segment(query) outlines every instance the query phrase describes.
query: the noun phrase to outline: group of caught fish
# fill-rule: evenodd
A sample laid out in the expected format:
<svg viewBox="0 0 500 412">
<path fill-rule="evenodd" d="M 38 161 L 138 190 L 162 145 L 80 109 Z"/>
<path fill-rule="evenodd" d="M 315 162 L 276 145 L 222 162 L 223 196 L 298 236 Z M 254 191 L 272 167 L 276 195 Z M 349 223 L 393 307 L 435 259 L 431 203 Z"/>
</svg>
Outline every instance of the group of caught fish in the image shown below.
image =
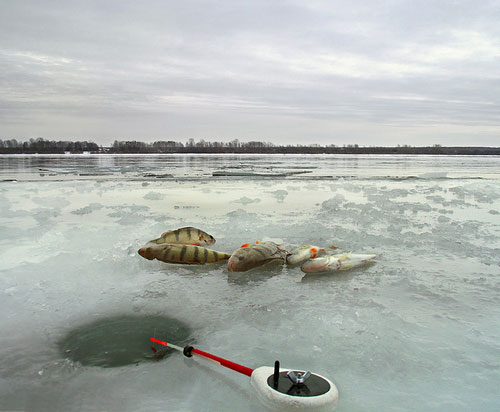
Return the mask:
<svg viewBox="0 0 500 412">
<path fill-rule="evenodd" d="M 372 262 L 376 256 L 372 254 L 356 254 L 350 253 L 330 254 L 330 250 L 310 245 L 305 245 L 288 251 L 275 242 L 269 241 L 257 242 L 253 244 L 247 243 L 243 245 L 231 254 L 216 251 L 205 247 L 212 245 L 216 242 L 215 238 L 202 230 L 192 227 L 184 227 L 171 231 L 165 232 L 158 238 L 147 242 L 145 246 L 139 249 L 138 253 L 143 257 L 149 260 L 156 259 L 167 263 L 188 264 L 198 264 L 213 263 L 227 260 L 227 267 L 230 272 L 243 272 L 275 260 L 281 260 L 289 265 L 301 265 L 301 271 L 308 273 L 345 270 Z"/>
</svg>

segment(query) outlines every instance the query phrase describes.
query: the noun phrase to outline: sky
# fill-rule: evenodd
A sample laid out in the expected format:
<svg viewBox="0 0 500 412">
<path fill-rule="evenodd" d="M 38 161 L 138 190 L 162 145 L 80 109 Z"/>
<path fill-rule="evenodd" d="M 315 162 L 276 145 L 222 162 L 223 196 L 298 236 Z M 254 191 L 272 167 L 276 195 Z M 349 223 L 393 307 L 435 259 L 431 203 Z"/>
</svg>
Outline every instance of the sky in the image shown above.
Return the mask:
<svg viewBox="0 0 500 412">
<path fill-rule="evenodd" d="M 500 0 L 287 0 L 234 0 L 218 1 L 184 0 L 39 1 L 0 0 L 0 139 L 88 140 L 105 145 L 117 140 L 170 140 L 245 141 L 256 140 L 280 144 L 358 144 L 362 146 L 428 145 L 459 146 L 500 146 Z"/>
</svg>

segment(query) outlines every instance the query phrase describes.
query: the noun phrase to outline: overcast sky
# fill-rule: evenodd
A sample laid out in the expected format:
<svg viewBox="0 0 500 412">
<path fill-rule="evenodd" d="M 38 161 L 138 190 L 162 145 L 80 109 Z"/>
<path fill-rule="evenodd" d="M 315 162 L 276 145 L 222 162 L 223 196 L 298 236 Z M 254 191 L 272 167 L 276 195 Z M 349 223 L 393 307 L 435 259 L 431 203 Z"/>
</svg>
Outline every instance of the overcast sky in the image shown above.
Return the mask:
<svg viewBox="0 0 500 412">
<path fill-rule="evenodd" d="M 197 1 L 189 0 L 37 1 L 0 0 L 0 138 L 87 139 L 103 145 L 117 140 L 174 140 L 185 142 L 188 138 L 224 141 L 235 139 L 268 141 L 278 144 L 434 145 L 500 146 L 500 0 L 394 0 L 388 1 L 325 0 L 265 1 L 255 0 Z"/>
</svg>

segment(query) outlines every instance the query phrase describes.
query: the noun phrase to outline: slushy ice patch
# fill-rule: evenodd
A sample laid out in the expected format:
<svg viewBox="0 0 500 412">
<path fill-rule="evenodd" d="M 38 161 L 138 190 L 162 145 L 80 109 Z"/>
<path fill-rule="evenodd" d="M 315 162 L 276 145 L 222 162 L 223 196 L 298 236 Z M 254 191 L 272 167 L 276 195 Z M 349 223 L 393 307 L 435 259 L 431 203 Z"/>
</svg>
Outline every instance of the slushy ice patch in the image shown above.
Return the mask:
<svg viewBox="0 0 500 412">
<path fill-rule="evenodd" d="M 170 355 L 171 350 L 153 352 L 149 338 L 155 336 L 160 339 L 167 339 L 180 345 L 187 344 L 192 334 L 191 328 L 182 322 L 173 318 L 161 316 L 117 316 L 98 320 L 80 327 L 69 332 L 58 344 L 62 356 L 85 366 L 97 366 L 105 368 L 125 366 L 164 357 Z"/>
</svg>

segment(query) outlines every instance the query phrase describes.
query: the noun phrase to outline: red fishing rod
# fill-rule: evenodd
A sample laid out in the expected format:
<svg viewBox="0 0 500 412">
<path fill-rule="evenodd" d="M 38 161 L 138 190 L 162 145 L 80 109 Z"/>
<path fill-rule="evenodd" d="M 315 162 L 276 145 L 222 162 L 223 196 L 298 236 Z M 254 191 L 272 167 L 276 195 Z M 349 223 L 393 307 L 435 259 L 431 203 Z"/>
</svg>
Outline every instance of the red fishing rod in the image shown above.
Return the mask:
<svg viewBox="0 0 500 412">
<path fill-rule="evenodd" d="M 151 341 L 171 348 L 181 352 L 187 357 L 192 357 L 192 354 L 196 354 L 215 361 L 221 365 L 228 368 L 240 373 L 244 374 L 250 377 L 252 375 L 253 369 L 247 367 L 233 362 L 219 357 L 206 352 L 202 351 L 191 346 L 187 346 L 183 348 L 154 338 L 150 338 Z"/>
<path fill-rule="evenodd" d="M 182 353 L 187 357 L 191 357 L 195 354 L 216 362 L 225 367 L 250 377 L 251 383 L 257 393 L 260 400 L 269 407 L 295 411 L 322 412 L 332 411 L 336 408 L 338 400 L 338 390 L 332 382 L 323 376 L 306 371 L 280 368 L 279 361 L 275 362 L 274 368 L 266 366 L 259 367 L 255 369 L 250 368 L 200 350 L 188 345 L 183 348 L 174 344 L 154 338 L 149 338 L 152 342 L 166 346 Z"/>
</svg>

